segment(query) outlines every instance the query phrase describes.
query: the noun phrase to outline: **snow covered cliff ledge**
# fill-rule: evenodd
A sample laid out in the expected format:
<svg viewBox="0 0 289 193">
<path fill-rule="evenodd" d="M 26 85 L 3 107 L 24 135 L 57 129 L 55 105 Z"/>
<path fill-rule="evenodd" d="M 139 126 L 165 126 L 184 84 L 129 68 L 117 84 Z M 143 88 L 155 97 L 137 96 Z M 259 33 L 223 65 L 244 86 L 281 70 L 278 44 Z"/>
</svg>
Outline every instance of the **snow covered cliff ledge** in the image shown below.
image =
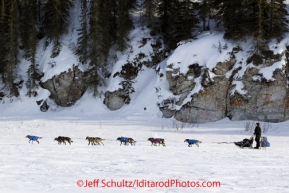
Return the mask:
<svg viewBox="0 0 289 193">
<path fill-rule="evenodd" d="M 233 43 L 223 39 L 223 34 L 213 34 L 207 33 L 200 36 L 195 40 L 185 42 L 176 49 L 174 53 L 170 56 L 165 64 L 159 66 L 160 68 L 158 86 L 158 103 L 164 117 L 174 117 L 178 120 L 185 122 L 191 122 L 200 123 L 214 121 L 227 117 L 233 120 L 257 120 L 275 122 L 285 121 L 289 118 L 288 104 L 287 71 L 287 63 L 288 51 L 286 47 L 286 40 L 279 42 L 273 42 L 258 54 L 252 54 L 252 41 Z"/>
</svg>

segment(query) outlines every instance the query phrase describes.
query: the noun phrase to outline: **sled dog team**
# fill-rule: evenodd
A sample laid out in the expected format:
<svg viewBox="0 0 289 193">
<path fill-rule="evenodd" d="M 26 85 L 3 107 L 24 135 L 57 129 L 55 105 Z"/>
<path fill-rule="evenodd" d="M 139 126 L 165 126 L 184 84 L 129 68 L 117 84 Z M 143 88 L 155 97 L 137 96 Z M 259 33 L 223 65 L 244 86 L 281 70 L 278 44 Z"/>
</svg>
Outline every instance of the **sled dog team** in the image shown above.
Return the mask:
<svg viewBox="0 0 289 193">
<path fill-rule="evenodd" d="M 87 136 L 86 139 L 87 141 L 88 139 L 88 145 L 104 145 L 102 141 L 106 140 L 99 137 L 91 137 Z M 128 144 L 135 145 L 136 141 L 132 138 L 126 137 L 118 137 L 116 140 L 120 141 L 120 145 L 124 144 L 125 145 L 130 145 Z M 162 138 L 148 138 L 148 142 L 149 140 L 151 142 L 151 146 L 155 146 L 159 145 L 166 146 L 165 144 L 165 140 Z M 70 144 L 74 142 L 68 137 L 60 136 L 54 139 L 54 140 L 58 142 L 59 145 L 63 143 L 65 146 L 66 144 L 66 142 Z M 185 141 L 183 141 L 188 143 L 188 147 L 192 147 L 190 146 L 195 145 L 199 148 L 199 144 L 203 142 L 202 141 L 193 139 L 185 139 Z M 42 139 L 42 137 L 27 135 L 26 138 L 28 138 L 30 144 L 30 141 L 36 141 L 39 145 L 39 143 L 38 139 Z"/>
<path fill-rule="evenodd" d="M 261 136 L 261 130 L 260 125 L 261 124 L 257 123 L 256 124 L 255 130 L 253 135 L 255 135 L 256 147 L 254 147 L 254 149 L 258 149 L 263 148 L 270 147 L 270 143 L 268 142 L 267 137 Z M 241 148 L 246 148 L 244 147 L 252 148 L 253 142 L 254 137 L 253 136 L 249 139 L 245 139 L 242 141 L 238 142 L 234 142 L 235 145 Z M 118 137 L 116 140 L 120 141 L 120 145 L 124 144 L 125 145 L 135 145 L 136 141 L 132 138 L 126 137 Z M 105 139 L 98 137 L 91 137 L 87 136 L 86 139 L 89 142 L 88 145 L 101 145 L 99 144 L 105 145 L 101 142 Z M 151 146 L 155 146 L 159 145 L 166 146 L 165 144 L 165 140 L 162 138 L 148 138 L 148 142 L 149 140 L 151 142 Z M 54 140 L 58 142 L 59 146 L 62 143 L 66 145 L 66 142 L 70 144 L 74 142 L 68 137 L 60 136 L 54 139 Z M 195 145 L 199 148 L 199 144 L 203 142 L 202 141 L 194 139 L 186 139 L 183 141 L 188 143 L 188 147 L 192 147 L 190 146 Z M 41 137 L 29 135 L 25 137 L 29 139 L 29 143 L 35 141 L 39 144 L 38 138 L 39 139 L 43 138 Z"/>
</svg>

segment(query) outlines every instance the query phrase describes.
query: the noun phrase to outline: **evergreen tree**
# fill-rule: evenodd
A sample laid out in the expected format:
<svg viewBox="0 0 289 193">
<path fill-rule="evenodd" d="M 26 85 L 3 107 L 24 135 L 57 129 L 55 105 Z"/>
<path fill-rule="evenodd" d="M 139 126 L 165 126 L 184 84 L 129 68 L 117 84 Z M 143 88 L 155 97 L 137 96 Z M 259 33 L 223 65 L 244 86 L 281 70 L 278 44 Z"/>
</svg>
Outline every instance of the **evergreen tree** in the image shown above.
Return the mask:
<svg viewBox="0 0 289 193">
<path fill-rule="evenodd" d="M 3 74 L 4 72 L 5 67 L 6 63 L 6 58 L 8 50 L 7 47 L 4 46 L 7 40 L 6 39 L 6 32 L 8 28 L 7 21 L 7 15 L 6 0 L 1 0 L 0 7 L 1 8 L 0 11 L 1 11 L 0 16 L 0 45 L 3 45 L 1 46 L 0 47 L 0 73 Z M 3 75 L 2 78 L 3 80 Z"/>
<path fill-rule="evenodd" d="M 169 26 L 169 22 L 171 18 L 170 16 L 171 16 L 169 12 L 172 2 L 176 1 L 174 0 L 171 1 L 167 0 L 157 0 L 156 3 L 157 5 L 156 10 L 156 14 L 159 19 L 158 25 L 160 26 L 161 32 L 162 32 L 164 36 L 166 36 L 171 26 Z"/>
<path fill-rule="evenodd" d="M 264 26 L 265 30 L 265 37 L 266 39 L 275 38 L 282 38 L 287 31 L 288 33 L 288 18 L 287 20 L 288 13 L 286 9 L 286 1 L 284 0 L 269 0 L 271 1 L 267 1 L 267 4 L 269 5 L 266 6 L 268 10 L 265 11 L 267 18 L 267 24 Z"/>
<path fill-rule="evenodd" d="M 158 29 L 160 30 L 156 29 L 163 37 L 165 46 L 169 49 L 169 43 L 171 40 L 172 30 L 174 26 L 173 25 L 173 15 L 177 8 L 173 6 L 176 5 L 178 0 L 156 0 L 156 6 L 157 4 L 156 11 L 156 17 L 158 17 L 157 26 Z"/>
<path fill-rule="evenodd" d="M 89 10 L 88 16 L 89 20 L 88 22 L 90 27 L 88 31 L 85 31 L 86 27 L 84 27 L 83 16 L 82 17 L 82 23 L 83 23 L 79 39 L 79 45 L 81 45 L 85 42 L 87 42 L 87 46 L 80 46 L 79 48 L 79 53 L 84 50 L 87 50 L 87 61 L 89 61 L 89 68 L 85 74 L 87 86 L 92 89 L 95 96 L 98 94 L 97 87 L 104 85 L 104 72 L 107 65 L 107 60 L 111 46 L 115 43 L 118 45 L 119 50 L 124 50 L 127 45 L 126 39 L 128 35 L 129 30 L 133 27 L 132 20 L 129 12 L 134 6 L 135 0 L 91 0 Z M 87 33 L 89 38 L 85 40 L 84 34 Z"/>
<path fill-rule="evenodd" d="M 106 65 L 107 59 L 112 41 L 110 34 L 111 30 L 111 23 L 112 18 L 111 11 L 112 6 L 111 5 L 111 0 L 106 1 L 104 0 L 92 0 L 90 3 L 89 22 L 90 26 L 89 33 L 89 43 L 88 48 L 89 68 L 86 74 L 85 73 L 86 80 L 88 87 L 92 89 L 94 96 L 98 94 L 97 90 L 98 86 L 102 86 L 104 82 L 103 79 L 103 70 Z"/>
<path fill-rule="evenodd" d="M 199 22 L 196 15 L 196 3 L 190 0 L 157 0 L 157 15 L 159 18 L 159 23 L 161 30 L 161 34 L 163 35 L 165 46 L 166 44 L 168 51 L 176 48 L 178 42 L 192 37 L 193 28 L 196 27 L 197 23 Z"/>
<path fill-rule="evenodd" d="M 212 1 L 214 0 L 201 0 L 199 3 L 199 10 L 198 14 L 200 19 L 202 23 L 202 30 L 205 31 L 210 30 L 209 24 L 211 17 L 211 13 Z"/>
<path fill-rule="evenodd" d="M 251 24 L 255 24 L 255 30 L 253 35 L 254 37 L 254 46 L 255 52 L 259 53 L 262 49 L 263 51 L 267 41 L 273 38 L 277 38 L 278 39 L 282 38 L 285 33 L 288 32 L 288 28 L 287 23 L 288 21 L 286 17 L 288 14 L 286 10 L 286 5 L 284 0 L 253 0 L 251 1 L 255 3 L 251 5 L 255 5 L 254 9 L 256 14 L 255 16 L 256 18 L 254 23 Z"/>
<path fill-rule="evenodd" d="M 102 28 L 101 32 L 101 36 L 99 37 L 100 43 L 99 50 L 103 57 L 103 62 L 104 66 L 106 65 L 106 61 L 108 57 L 110 48 L 114 42 L 112 37 L 113 37 L 115 32 L 113 30 L 112 19 L 113 21 L 112 10 L 114 0 L 107 0 L 101 4 L 103 8 L 100 10 L 99 19 L 98 21 L 101 28 Z"/>
<path fill-rule="evenodd" d="M 221 18 L 225 28 L 225 33 L 224 37 L 229 39 L 238 40 L 244 37 L 254 37 L 255 41 L 255 46 L 256 50 L 261 50 L 264 45 L 265 40 L 269 40 L 272 38 L 281 38 L 288 31 L 287 22 L 286 15 L 287 17 L 286 5 L 284 0 L 248 0 L 242 1 L 220 0 L 215 0 L 215 7 L 217 10 L 217 15 Z"/>
<path fill-rule="evenodd" d="M 155 24 L 156 20 L 155 16 L 156 12 L 156 0 L 143 0 L 143 1 L 144 15 L 145 20 L 148 26 L 153 28 Z"/>
<path fill-rule="evenodd" d="M 21 40 L 23 49 L 25 53 L 23 57 L 30 61 L 30 65 L 27 71 L 27 77 L 26 86 L 28 90 L 26 94 L 30 97 L 36 95 L 36 90 L 39 86 L 37 80 L 39 76 L 39 75 L 36 63 L 36 50 L 38 41 L 37 39 L 37 35 L 38 33 L 36 28 L 37 22 L 37 0 L 25 0 L 21 1 L 21 7 L 22 11 L 20 19 L 20 24 Z"/>
<path fill-rule="evenodd" d="M 97 86 L 101 84 L 100 79 L 98 73 L 98 69 L 99 69 L 101 65 L 98 61 L 98 54 L 97 47 L 99 42 L 97 41 L 100 34 L 100 30 L 101 30 L 99 25 L 97 25 L 99 8 L 98 5 L 98 1 L 96 0 L 91 0 L 90 4 L 89 21 L 90 28 L 89 29 L 89 37 L 88 52 L 89 64 L 89 68 L 86 72 L 85 74 L 86 82 L 89 88 L 93 88 L 91 89 L 93 90 L 95 97 L 97 93 Z"/>
<path fill-rule="evenodd" d="M 119 3 L 118 1 L 120 0 L 109 0 L 111 1 L 110 6 L 111 6 L 110 11 L 110 34 L 114 44 L 117 40 L 118 21 L 118 19 L 119 15 L 118 17 L 119 12 L 118 7 L 119 9 Z M 133 1 L 135 0 L 131 0 Z"/>
<path fill-rule="evenodd" d="M 72 0 L 50 0 L 45 3 L 43 10 L 44 12 L 44 30 L 48 41 L 53 41 L 53 48 L 51 58 L 52 56 L 52 58 L 57 56 L 61 50 L 61 45 L 60 40 L 61 36 L 67 32 L 67 30 L 69 23 L 69 16 L 70 10 L 73 5 Z"/>
<path fill-rule="evenodd" d="M 222 19 L 221 20 L 225 28 L 225 32 L 224 37 L 228 39 L 230 39 L 237 40 L 242 38 L 247 35 L 250 30 L 245 28 L 251 26 L 245 25 L 249 23 L 250 14 L 252 14 L 252 10 L 249 5 L 248 7 L 247 1 L 242 1 L 220 0 L 216 0 L 215 2 L 215 6 L 217 10 L 217 16 Z"/>
<path fill-rule="evenodd" d="M 197 15 L 195 15 L 196 11 L 196 7 L 197 5 L 190 0 L 180 0 L 175 2 L 174 6 L 172 6 L 173 11 L 171 11 L 172 15 L 172 19 L 171 19 L 173 22 L 171 28 L 170 35 L 169 48 L 174 49 L 177 47 L 177 43 L 183 40 L 186 40 L 192 38 L 192 33 L 194 28 L 196 28 L 199 21 L 197 17 Z"/>
<path fill-rule="evenodd" d="M 127 47 L 126 39 L 127 39 L 129 31 L 133 28 L 133 23 L 130 15 L 129 12 L 133 7 L 134 9 L 134 0 L 119 0 L 118 5 L 118 21 L 117 19 L 118 26 L 117 30 L 118 34 L 117 39 L 117 45 L 119 46 L 119 50 L 122 51 Z"/>
<path fill-rule="evenodd" d="M 8 91 L 10 96 L 18 96 L 19 94 L 18 89 L 15 83 L 15 81 L 17 77 L 17 65 L 19 61 L 18 60 L 18 40 L 19 36 L 18 31 L 18 12 L 17 7 L 18 5 L 16 0 L 11 0 L 13 1 L 8 1 L 4 2 L 6 10 L 7 10 L 7 26 L 5 26 L 5 31 L 4 36 L 6 40 L 3 45 L 6 52 L 6 56 L 4 58 L 4 69 L 3 78 L 4 88 Z"/>
<path fill-rule="evenodd" d="M 87 0 L 81 0 L 81 17 L 80 15 L 81 28 L 77 30 L 78 32 L 78 40 L 77 38 L 78 47 L 76 51 L 76 55 L 80 56 L 79 57 L 80 62 L 83 64 L 87 62 L 88 58 L 88 38 L 89 40 L 88 33 L 88 9 Z"/>
<path fill-rule="evenodd" d="M 255 5 L 256 8 L 255 9 L 256 17 L 254 22 L 252 26 L 255 26 L 255 30 L 254 30 L 253 34 L 255 41 L 254 50 L 255 48 L 254 52 L 259 52 L 262 48 L 264 45 L 264 35 L 265 35 L 263 26 L 264 26 L 266 22 L 265 21 L 264 12 L 265 14 L 265 5 L 266 7 L 265 1 L 267 0 L 256 0 L 254 5 Z"/>
</svg>

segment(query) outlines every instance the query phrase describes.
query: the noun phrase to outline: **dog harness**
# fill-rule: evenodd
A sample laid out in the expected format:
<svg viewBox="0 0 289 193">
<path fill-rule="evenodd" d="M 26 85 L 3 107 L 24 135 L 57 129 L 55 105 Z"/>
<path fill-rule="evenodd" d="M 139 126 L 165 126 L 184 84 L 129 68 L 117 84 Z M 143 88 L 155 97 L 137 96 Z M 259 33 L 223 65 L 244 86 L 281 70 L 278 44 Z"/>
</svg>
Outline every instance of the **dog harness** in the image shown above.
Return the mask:
<svg viewBox="0 0 289 193">
<path fill-rule="evenodd" d="M 188 144 L 194 144 L 199 140 L 190 139 L 186 142 L 188 142 Z"/>
<path fill-rule="evenodd" d="M 127 137 L 121 137 L 120 140 L 122 142 L 128 142 L 129 138 Z"/>
<path fill-rule="evenodd" d="M 33 141 L 35 141 L 40 137 L 36 136 L 29 136 L 29 139 Z"/>
<path fill-rule="evenodd" d="M 162 138 L 153 138 L 152 137 L 151 142 L 158 143 L 161 141 L 164 142 L 164 139 Z"/>
</svg>

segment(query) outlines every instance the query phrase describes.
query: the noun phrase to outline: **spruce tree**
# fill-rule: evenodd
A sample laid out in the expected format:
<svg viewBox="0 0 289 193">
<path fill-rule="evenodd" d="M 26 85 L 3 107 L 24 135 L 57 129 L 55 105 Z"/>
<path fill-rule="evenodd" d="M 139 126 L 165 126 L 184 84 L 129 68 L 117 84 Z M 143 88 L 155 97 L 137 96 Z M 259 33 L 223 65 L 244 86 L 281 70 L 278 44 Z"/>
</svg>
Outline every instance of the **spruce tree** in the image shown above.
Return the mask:
<svg viewBox="0 0 289 193">
<path fill-rule="evenodd" d="M 85 74 L 86 81 L 87 85 L 93 92 L 95 96 L 98 94 L 97 87 L 104 85 L 104 72 L 107 65 L 107 60 L 111 46 L 115 43 L 118 47 L 119 50 L 124 50 L 127 45 L 126 39 L 128 35 L 129 30 L 133 27 L 131 17 L 129 12 L 134 6 L 135 0 L 91 0 L 90 3 L 88 16 L 89 20 L 89 30 L 85 32 L 84 28 L 86 29 L 83 24 L 80 32 L 79 43 L 79 54 L 82 50 L 81 45 L 83 42 L 87 42 L 87 45 L 85 49 L 87 49 L 87 60 L 89 63 L 89 68 Z M 85 40 L 83 35 L 87 33 L 89 38 Z"/>
<path fill-rule="evenodd" d="M 267 40 L 274 38 L 281 39 L 288 30 L 287 23 L 288 21 L 286 17 L 288 14 L 286 10 L 286 5 L 284 0 L 250 0 L 242 1 L 220 0 L 215 0 L 215 7 L 217 10 L 217 14 L 223 23 L 225 28 L 225 33 L 224 37 L 229 39 L 238 40 L 244 37 L 254 37 L 256 50 L 261 50 L 264 46 Z"/>
<path fill-rule="evenodd" d="M 247 35 L 250 30 L 246 27 L 251 27 L 246 25 L 250 22 L 250 15 L 253 11 L 249 4 L 247 4 L 247 1 L 242 1 L 220 0 L 216 0 L 215 3 L 215 7 L 217 10 L 217 15 L 221 20 L 221 21 L 225 28 L 225 31 L 224 38 L 236 40 L 238 40 L 242 38 Z"/>
<path fill-rule="evenodd" d="M 288 18 L 287 20 L 288 13 L 286 9 L 286 1 L 284 0 L 269 0 L 271 1 L 267 1 L 267 6 L 266 6 L 268 10 L 264 11 L 266 12 L 267 20 L 266 18 L 267 24 L 264 26 L 265 30 L 265 39 L 278 38 L 278 39 L 283 38 L 283 37 L 286 32 L 288 32 Z"/>
<path fill-rule="evenodd" d="M 163 37 L 165 46 L 169 49 L 170 49 L 169 46 L 171 39 L 172 30 L 174 26 L 173 25 L 173 15 L 175 12 L 177 8 L 173 6 L 177 4 L 178 0 L 156 0 L 156 15 L 158 18 L 157 25 L 159 29 L 160 30 L 156 29 Z"/>
<path fill-rule="evenodd" d="M 191 38 L 194 27 L 196 27 L 198 22 L 199 22 L 196 14 L 197 9 L 196 5 L 193 1 L 187 0 L 158 0 L 157 3 L 156 13 L 159 20 L 159 24 L 161 29 L 161 33 L 163 36 L 165 44 L 168 50 L 172 50 L 176 48 L 178 42 Z"/>
<path fill-rule="evenodd" d="M 176 0 L 171 1 L 167 0 L 157 0 L 156 4 L 157 4 L 156 10 L 156 14 L 159 19 L 159 25 L 162 33 L 165 35 L 167 34 L 169 26 L 169 22 L 171 18 L 170 19 L 170 15 L 169 11 L 171 6 L 171 2 L 175 1 Z"/>
<path fill-rule="evenodd" d="M 73 5 L 72 0 L 50 0 L 45 3 L 43 10 L 44 10 L 44 29 L 48 42 L 52 41 L 53 43 L 52 58 L 58 56 L 58 55 L 61 50 L 61 45 L 60 40 L 61 36 L 67 32 L 67 30 L 69 23 L 69 18 L 70 10 Z"/>
<path fill-rule="evenodd" d="M 7 11 L 7 26 L 5 27 L 5 31 L 4 36 L 6 40 L 2 46 L 3 46 L 5 51 L 7 51 L 5 56 L 4 57 L 4 69 L 3 78 L 4 88 L 9 92 L 9 96 L 18 96 L 19 94 L 18 89 L 15 83 L 15 81 L 17 77 L 17 69 L 19 60 L 18 59 L 18 40 L 19 36 L 18 31 L 18 24 L 19 20 L 18 15 L 18 11 L 17 9 L 18 5 L 16 0 L 11 0 L 13 1 L 6 1 L 5 3 L 5 7 Z"/>
<path fill-rule="evenodd" d="M 211 13 L 212 1 L 214 0 L 201 0 L 199 3 L 198 10 L 199 8 L 198 14 L 200 19 L 202 23 L 202 31 L 205 31 L 210 30 L 209 24 L 211 17 Z"/>
<path fill-rule="evenodd" d="M 192 33 L 194 28 L 196 28 L 199 21 L 197 17 L 197 15 L 195 15 L 197 5 L 190 0 L 181 0 L 174 2 L 176 3 L 172 6 L 171 17 L 173 22 L 171 27 L 172 29 L 170 32 L 170 36 L 169 47 L 170 49 L 174 49 L 177 47 L 177 43 L 183 40 L 186 40 L 192 38 Z"/>
<path fill-rule="evenodd" d="M 6 63 L 6 56 L 8 51 L 6 47 L 4 46 L 7 40 L 6 39 L 6 32 L 8 28 L 7 21 L 7 11 L 6 4 L 5 0 L 1 0 L 0 7 L 1 8 L 0 11 L 0 45 L 3 45 L 1 46 L 0 47 L 0 73 L 3 74 L 4 72 L 5 67 Z M 3 75 L 2 78 L 3 80 Z"/>
<path fill-rule="evenodd" d="M 254 36 L 255 43 L 254 47 L 254 52 L 259 52 L 264 45 L 264 36 L 265 34 L 263 26 L 264 26 L 266 22 L 265 21 L 264 14 L 265 9 L 265 5 L 264 1 L 266 0 L 256 0 L 255 3 L 256 8 L 255 10 L 256 16 L 255 16 L 256 18 L 253 24 L 255 24 L 255 26 L 253 25 L 251 25 L 255 27 L 255 28 L 253 36 Z"/>
<path fill-rule="evenodd" d="M 38 72 L 38 67 L 36 63 L 36 52 L 38 40 L 37 37 L 38 32 L 36 28 L 37 24 L 37 0 L 24 0 L 22 1 L 21 2 L 21 7 L 22 11 L 20 19 L 20 23 L 21 41 L 24 52 L 24 58 L 28 60 L 30 63 L 30 65 L 27 71 L 27 79 L 26 83 L 27 91 L 28 89 L 27 94 L 29 97 L 37 95 L 36 94 L 36 89 L 39 87 L 38 82 L 39 73 Z"/>
<path fill-rule="evenodd" d="M 119 15 L 118 17 L 119 9 L 118 11 L 119 5 L 117 4 L 119 4 L 118 0 L 110 0 L 110 18 L 109 22 L 110 28 L 110 34 L 114 44 L 117 40 L 118 21 L 118 19 Z M 133 1 L 135 0 L 131 0 Z"/>
<path fill-rule="evenodd" d="M 128 36 L 129 31 L 133 28 L 133 23 L 129 12 L 130 12 L 131 9 L 134 8 L 134 0 L 119 0 L 118 5 L 118 11 L 117 18 L 118 18 L 117 22 L 118 26 L 117 31 L 117 44 L 119 48 L 120 51 L 122 51 L 127 47 L 127 43 L 126 40 Z"/>
<path fill-rule="evenodd" d="M 100 53 L 104 56 L 103 60 L 105 66 L 106 64 L 109 53 L 109 51 L 113 43 L 113 41 L 112 37 L 113 37 L 115 32 L 113 30 L 113 25 L 112 19 L 113 21 L 112 9 L 114 0 L 106 0 L 102 5 L 103 9 L 100 10 L 99 19 L 99 23 L 102 29 L 100 39 L 101 46 L 99 48 Z"/>
<path fill-rule="evenodd" d="M 156 0 L 143 0 L 142 6 L 143 6 L 144 11 L 144 15 L 143 15 L 148 26 L 149 27 L 153 28 L 155 24 L 156 20 L 155 16 L 156 12 Z"/>
<path fill-rule="evenodd" d="M 104 81 L 102 80 L 104 79 L 102 75 L 103 69 L 106 64 L 106 59 L 108 55 L 108 49 L 111 42 L 109 38 L 107 37 L 109 33 L 109 29 L 108 29 L 110 18 L 108 14 L 107 16 L 108 10 L 107 1 L 103 0 L 92 0 L 90 3 L 89 22 L 90 26 L 89 33 L 88 55 L 89 61 L 89 68 L 85 75 L 86 79 L 87 86 L 93 91 L 93 95 L 96 96 L 98 92 L 97 88 L 103 85 Z"/>
<path fill-rule="evenodd" d="M 76 55 L 80 56 L 79 57 L 80 62 L 83 64 L 87 62 L 88 58 L 88 39 L 89 41 L 88 32 L 88 9 L 87 0 L 81 0 L 81 14 L 80 18 L 81 28 L 77 30 L 78 32 L 78 37 L 77 41 L 78 47 L 76 51 Z"/>
</svg>

